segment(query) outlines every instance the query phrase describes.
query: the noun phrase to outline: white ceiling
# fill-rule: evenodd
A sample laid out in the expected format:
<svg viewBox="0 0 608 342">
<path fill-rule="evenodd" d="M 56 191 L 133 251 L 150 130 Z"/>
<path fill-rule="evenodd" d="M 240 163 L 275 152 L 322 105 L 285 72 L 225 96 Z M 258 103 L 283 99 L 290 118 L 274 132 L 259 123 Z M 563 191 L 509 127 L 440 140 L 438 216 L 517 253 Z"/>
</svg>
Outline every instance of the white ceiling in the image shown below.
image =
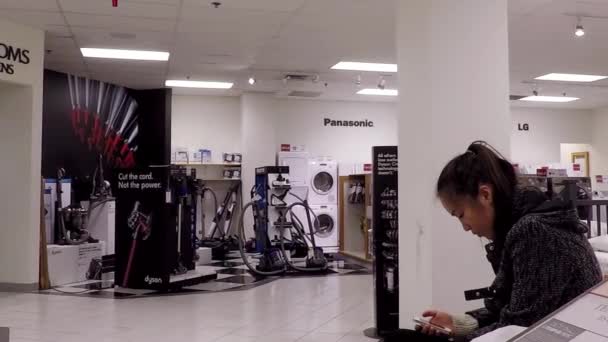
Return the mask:
<svg viewBox="0 0 608 342">
<path fill-rule="evenodd" d="M 46 67 L 55 70 L 79 74 L 135 88 L 161 88 L 167 78 L 186 78 L 237 82 L 234 90 L 224 91 L 176 90 L 176 93 L 195 93 L 235 95 L 248 91 L 278 92 L 281 97 L 291 90 L 321 91 L 324 98 L 345 99 L 371 99 L 355 94 L 357 73 L 328 70 L 338 60 L 355 60 L 396 63 L 394 35 L 394 0 L 223 0 L 220 8 L 216 9 L 210 4 L 211 0 L 119 0 L 119 8 L 113 8 L 110 0 L 0 0 L 0 18 L 46 29 Z M 532 83 L 533 78 L 551 72 L 608 74 L 608 14 L 608 0 L 509 0 L 511 94 L 528 95 L 535 87 L 541 94 L 577 96 L 583 100 L 553 106 L 561 108 L 593 108 L 608 105 L 608 81 L 597 82 L 590 86 Z M 100 47 L 171 51 L 171 62 L 150 62 L 83 59 L 78 47 Z M 289 73 L 319 74 L 321 82 L 281 82 L 283 75 Z M 584 18 L 587 36 L 577 40 L 573 34 L 576 18 L 565 14 L 589 15 L 603 18 Z M 362 73 L 363 86 L 375 87 L 381 75 L 377 73 Z M 397 75 L 387 75 L 387 87 L 396 87 Z M 246 83 L 251 74 L 260 81 L 253 88 Z"/>
</svg>

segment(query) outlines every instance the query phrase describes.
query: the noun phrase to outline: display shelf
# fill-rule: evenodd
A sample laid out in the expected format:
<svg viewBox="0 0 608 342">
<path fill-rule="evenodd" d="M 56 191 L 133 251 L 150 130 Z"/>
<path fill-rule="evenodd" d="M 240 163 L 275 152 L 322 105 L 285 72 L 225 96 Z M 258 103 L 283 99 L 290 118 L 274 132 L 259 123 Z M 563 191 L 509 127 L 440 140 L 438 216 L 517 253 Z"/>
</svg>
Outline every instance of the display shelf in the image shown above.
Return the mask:
<svg viewBox="0 0 608 342">
<path fill-rule="evenodd" d="M 371 175 L 367 174 L 356 174 L 358 175 L 339 176 L 339 203 L 340 217 L 339 221 L 340 229 L 340 253 L 364 261 L 371 261 L 372 257 L 369 251 L 369 229 L 371 222 L 369 213 L 371 205 L 371 185 Z M 348 195 L 353 183 L 363 184 L 365 191 L 365 195 L 362 202 L 352 203 L 348 200 Z"/>
<path fill-rule="evenodd" d="M 239 178 L 204 178 L 201 180 L 206 181 L 241 181 L 241 179 Z"/>
<path fill-rule="evenodd" d="M 174 163 L 171 165 L 184 166 L 215 166 L 234 167 L 241 167 L 241 163 Z"/>
</svg>

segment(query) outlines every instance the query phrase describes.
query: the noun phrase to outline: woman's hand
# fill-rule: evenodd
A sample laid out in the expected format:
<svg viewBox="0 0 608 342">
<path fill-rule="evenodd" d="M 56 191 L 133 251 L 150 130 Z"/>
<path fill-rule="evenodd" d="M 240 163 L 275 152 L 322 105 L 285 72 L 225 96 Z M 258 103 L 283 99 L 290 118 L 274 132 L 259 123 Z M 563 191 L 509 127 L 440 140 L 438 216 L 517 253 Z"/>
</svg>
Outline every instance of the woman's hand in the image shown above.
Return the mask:
<svg viewBox="0 0 608 342">
<path fill-rule="evenodd" d="M 449 329 L 454 332 L 454 324 L 452 316 L 448 313 L 435 310 L 426 310 L 421 316 L 431 318 L 430 323 Z M 445 333 L 432 327 L 429 325 L 424 325 L 420 326 L 416 326 L 417 330 L 426 335 L 441 336 L 441 335 L 445 336 Z"/>
</svg>

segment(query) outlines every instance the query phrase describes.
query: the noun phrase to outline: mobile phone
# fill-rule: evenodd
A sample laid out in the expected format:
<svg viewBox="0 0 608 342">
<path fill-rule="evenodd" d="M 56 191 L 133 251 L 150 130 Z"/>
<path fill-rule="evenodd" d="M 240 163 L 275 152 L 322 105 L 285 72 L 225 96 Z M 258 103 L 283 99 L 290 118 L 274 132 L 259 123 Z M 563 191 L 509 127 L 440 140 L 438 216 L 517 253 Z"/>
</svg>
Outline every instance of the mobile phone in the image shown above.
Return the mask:
<svg viewBox="0 0 608 342">
<path fill-rule="evenodd" d="M 416 323 L 421 326 L 429 326 L 433 328 L 446 335 L 451 335 L 452 332 L 451 329 L 447 328 L 431 323 L 427 320 L 420 317 L 414 317 L 413 320 Z"/>
</svg>

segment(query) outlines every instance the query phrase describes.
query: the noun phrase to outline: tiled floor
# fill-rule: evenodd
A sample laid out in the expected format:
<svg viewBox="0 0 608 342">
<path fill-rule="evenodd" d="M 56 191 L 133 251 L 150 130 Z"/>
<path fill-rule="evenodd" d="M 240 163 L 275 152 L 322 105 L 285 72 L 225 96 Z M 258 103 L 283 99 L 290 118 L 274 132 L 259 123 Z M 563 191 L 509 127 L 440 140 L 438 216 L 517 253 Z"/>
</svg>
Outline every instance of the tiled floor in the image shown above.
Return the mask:
<svg viewBox="0 0 608 342">
<path fill-rule="evenodd" d="M 363 275 L 372 273 L 369 267 L 354 263 L 336 255 L 332 255 L 326 271 L 313 273 L 290 270 L 280 276 L 266 277 L 253 274 L 244 263 L 238 252 L 231 252 L 222 260 L 214 260 L 206 265 L 196 266 L 196 271 L 190 271 L 186 274 L 173 277 L 176 278 L 181 277 L 200 278 L 200 283 L 183 287 L 178 290 L 172 291 L 171 295 L 198 293 L 202 291 L 207 292 L 234 290 L 248 290 L 285 277 L 323 277 L 349 275 Z M 113 299 L 133 299 L 145 296 L 165 295 L 165 293 L 153 290 L 136 290 L 114 287 L 112 281 L 86 281 L 73 284 L 65 285 L 41 292 L 48 294 L 63 295 L 89 296 Z M 293 259 L 293 263 L 299 267 L 306 267 L 305 259 Z M 257 265 L 258 261 L 253 254 L 247 258 L 252 265 Z"/>
<path fill-rule="evenodd" d="M 146 297 L 131 300 L 110 300 L 90 297 L 54 296 L 39 294 L 18 294 L 0 293 L 0 326 L 11 326 L 11 342 L 41 341 L 48 342 L 136 342 L 199 342 L 369 342 L 374 341 L 363 336 L 362 331 L 372 325 L 372 277 L 368 275 L 349 275 L 336 277 L 284 278 L 244 291 L 233 291 L 183 296 Z"/>
</svg>

